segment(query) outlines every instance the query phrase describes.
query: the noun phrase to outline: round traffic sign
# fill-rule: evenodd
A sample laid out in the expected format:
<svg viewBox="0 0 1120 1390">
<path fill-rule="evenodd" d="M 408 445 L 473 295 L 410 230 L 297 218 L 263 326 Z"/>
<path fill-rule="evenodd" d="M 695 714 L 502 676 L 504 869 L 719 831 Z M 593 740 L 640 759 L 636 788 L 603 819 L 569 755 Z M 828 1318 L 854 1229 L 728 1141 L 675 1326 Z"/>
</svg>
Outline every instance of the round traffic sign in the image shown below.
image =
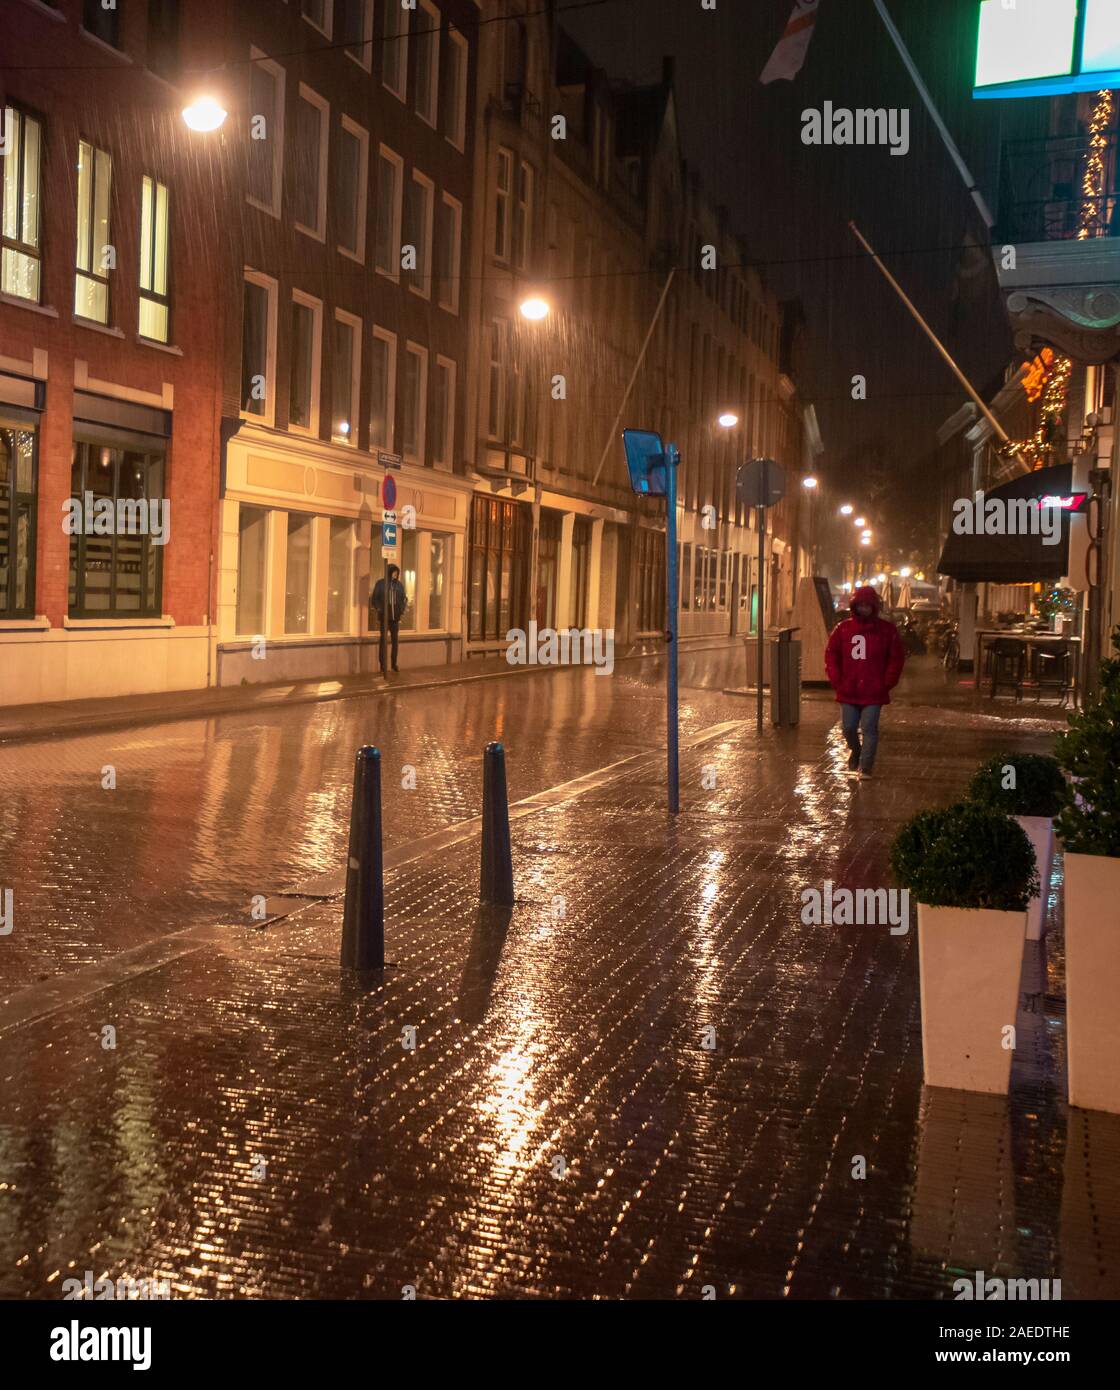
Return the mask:
<svg viewBox="0 0 1120 1390">
<path fill-rule="evenodd" d="M 397 496 L 397 486 L 395 480 L 390 474 L 386 474 L 382 483 L 381 496 L 384 509 L 391 510 L 395 508 Z"/>
</svg>

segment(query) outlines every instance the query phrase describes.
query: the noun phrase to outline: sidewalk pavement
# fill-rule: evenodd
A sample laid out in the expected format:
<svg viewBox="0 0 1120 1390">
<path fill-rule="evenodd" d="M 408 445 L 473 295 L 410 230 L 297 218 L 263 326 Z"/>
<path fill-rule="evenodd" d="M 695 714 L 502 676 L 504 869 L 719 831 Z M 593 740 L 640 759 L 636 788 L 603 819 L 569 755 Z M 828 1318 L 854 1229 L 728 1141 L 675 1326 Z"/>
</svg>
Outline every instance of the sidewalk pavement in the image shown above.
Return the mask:
<svg viewBox="0 0 1120 1390">
<path fill-rule="evenodd" d="M 161 958 L 124 956 L 62 997 L 0 1017 L 0 1253 L 0 1297 L 54 1297 L 71 1275 L 170 1279 L 174 1297 L 363 1297 L 690 1298 L 951 1298 L 957 1277 L 1061 1278 L 1063 1298 L 1120 1297 L 1120 1117 L 1069 1110 L 1064 1098 L 1063 958 L 1059 918 L 1046 942 L 1028 947 L 1011 1094 L 1007 1099 L 922 1088 L 916 940 L 881 927 L 811 927 L 800 920 L 803 887 L 888 885 L 887 846 L 901 818 L 957 794 L 975 763 L 1008 742 L 1001 722 L 897 705 L 886 723 L 875 781 L 850 781 L 832 707 L 809 703 L 800 729 L 756 735 L 749 717 L 690 734 L 682 750 L 682 815 L 665 815 L 662 753 L 643 755 L 512 808 L 517 905 L 510 914 L 479 910 L 476 821 L 396 848 L 386 877 L 387 959 L 384 979 L 343 980 L 338 967 L 341 901 L 305 901 L 263 930 L 223 924 L 164 942 Z M 1049 741 L 1039 730 L 1015 733 L 1014 746 L 1041 750 Z"/>
</svg>

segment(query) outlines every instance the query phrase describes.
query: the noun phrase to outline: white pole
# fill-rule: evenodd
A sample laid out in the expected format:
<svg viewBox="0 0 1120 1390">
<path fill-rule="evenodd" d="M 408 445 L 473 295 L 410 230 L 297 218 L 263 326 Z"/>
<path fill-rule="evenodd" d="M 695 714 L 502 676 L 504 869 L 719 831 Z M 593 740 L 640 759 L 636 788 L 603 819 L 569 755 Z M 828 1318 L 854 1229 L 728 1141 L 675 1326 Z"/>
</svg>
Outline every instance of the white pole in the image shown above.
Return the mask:
<svg viewBox="0 0 1120 1390">
<path fill-rule="evenodd" d="M 618 427 L 656 325 L 675 274 L 676 268 L 672 266 L 653 316 L 651 320 L 628 383 L 612 428 L 606 440 L 592 484 L 596 485 L 612 444 L 616 439 Z"/>
<path fill-rule="evenodd" d="M 993 225 L 994 219 L 987 205 L 930 95 L 900 33 L 886 9 L 884 0 L 872 0 L 936 127 L 980 214 L 989 230 Z"/>
<path fill-rule="evenodd" d="M 886 268 L 853 221 L 849 221 L 849 227 L 908 309 L 983 414 L 998 436 L 1005 443 L 1009 441 L 1009 437 L 989 408 L 976 391 L 898 283 Z"/>
</svg>

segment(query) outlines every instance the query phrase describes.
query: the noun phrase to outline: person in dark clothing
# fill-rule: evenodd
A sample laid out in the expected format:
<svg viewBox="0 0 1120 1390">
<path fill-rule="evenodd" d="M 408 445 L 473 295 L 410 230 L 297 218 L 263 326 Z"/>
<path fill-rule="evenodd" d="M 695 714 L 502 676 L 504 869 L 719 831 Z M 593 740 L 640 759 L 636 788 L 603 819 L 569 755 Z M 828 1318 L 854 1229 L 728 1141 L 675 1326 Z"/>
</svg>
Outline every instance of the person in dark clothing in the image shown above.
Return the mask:
<svg viewBox="0 0 1120 1390">
<path fill-rule="evenodd" d="M 399 578 L 400 571 L 398 566 L 390 565 L 388 569 L 388 603 L 385 626 L 387 635 L 391 638 L 391 660 L 393 673 L 398 671 L 399 626 L 408 602 L 404 587 Z M 370 602 L 370 628 L 380 633 L 382 626 L 382 615 L 386 600 L 386 584 L 383 578 L 377 581 L 372 592 Z M 386 643 L 383 635 L 379 647 L 381 674 L 386 673 Z"/>
<path fill-rule="evenodd" d="M 825 653 L 826 673 L 842 709 L 842 730 L 850 751 L 848 770 L 862 777 L 872 776 L 879 736 L 879 719 L 882 706 L 890 703 L 890 692 L 899 681 L 906 658 L 905 648 L 896 626 L 880 617 L 880 599 L 875 590 L 868 586 L 855 589 L 850 602 L 850 617 L 833 628 Z"/>
</svg>

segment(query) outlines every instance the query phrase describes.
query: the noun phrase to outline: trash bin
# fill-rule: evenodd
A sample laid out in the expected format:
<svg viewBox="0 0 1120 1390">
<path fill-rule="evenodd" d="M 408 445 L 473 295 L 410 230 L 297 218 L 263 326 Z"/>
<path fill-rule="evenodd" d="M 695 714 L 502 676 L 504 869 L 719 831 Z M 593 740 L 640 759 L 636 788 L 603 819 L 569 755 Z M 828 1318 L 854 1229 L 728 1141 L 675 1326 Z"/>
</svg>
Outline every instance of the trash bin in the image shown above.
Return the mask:
<svg viewBox="0 0 1120 1390">
<path fill-rule="evenodd" d="M 769 643 L 769 661 L 771 676 L 771 719 L 774 726 L 794 726 L 799 723 L 801 683 L 801 642 L 793 640 L 793 635 L 799 628 L 780 628 L 777 637 Z"/>
</svg>

